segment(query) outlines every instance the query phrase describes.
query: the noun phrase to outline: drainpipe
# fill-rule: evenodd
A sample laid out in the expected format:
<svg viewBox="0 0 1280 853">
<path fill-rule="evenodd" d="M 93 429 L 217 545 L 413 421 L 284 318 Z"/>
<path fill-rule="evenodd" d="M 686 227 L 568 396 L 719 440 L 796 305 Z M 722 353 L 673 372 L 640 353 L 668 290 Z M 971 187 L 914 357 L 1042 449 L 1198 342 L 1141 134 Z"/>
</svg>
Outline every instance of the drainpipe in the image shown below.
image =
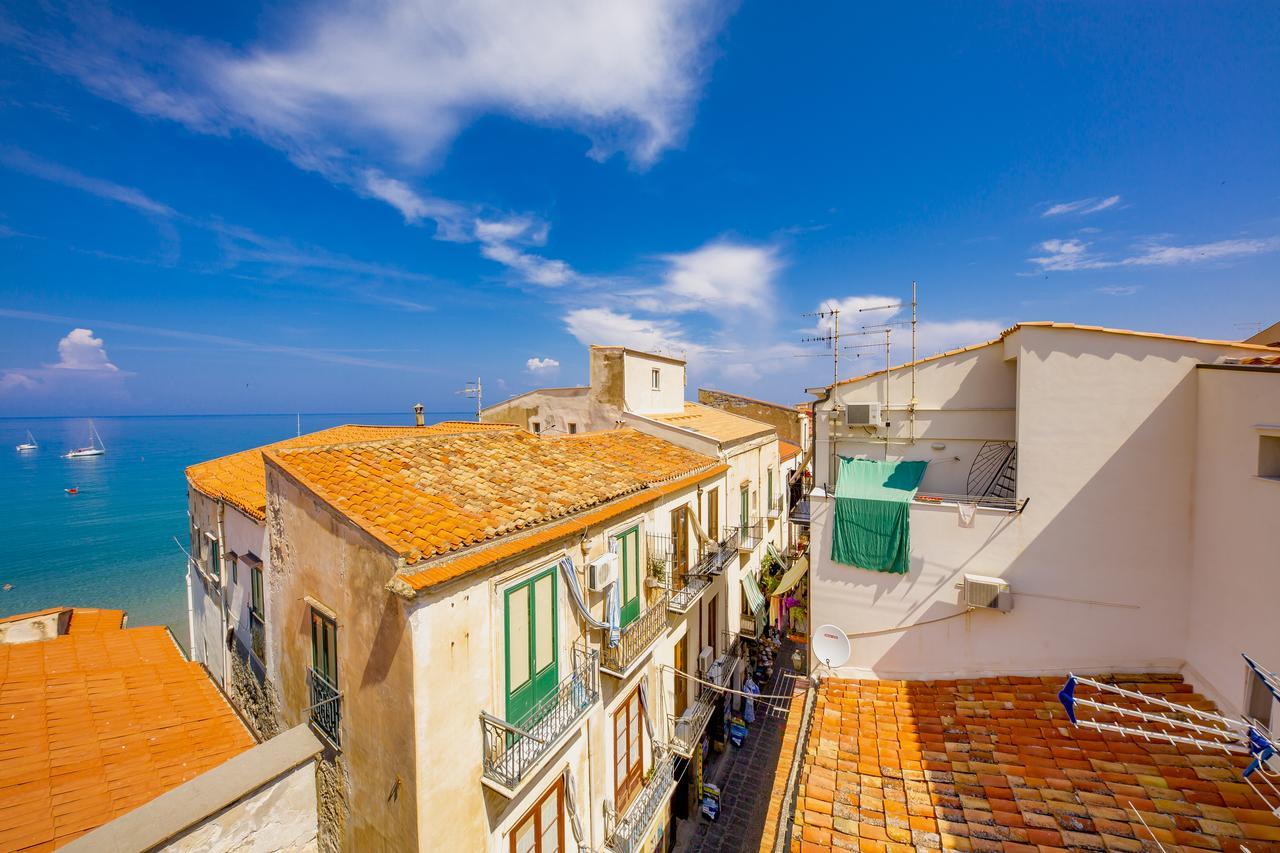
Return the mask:
<svg viewBox="0 0 1280 853">
<path fill-rule="evenodd" d="M 413 406 L 413 410 L 415 415 L 415 425 L 418 427 L 425 427 L 424 411 L 424 407 L 422 403 L 418 403 Z"/>
<path fill-rule="evenodd" d="M 191 558 L 188 555 L 188 560 L 186 568 L 186 582 L 188 625 L 189 640 L 188 655 L 189 660 L 195 655 L 196 643 L 196 635 L 194 623 L 194 612 L 192 579 L 191 575 L 193 570 Z"/>
<path fill-rule="evenodd" d="M 220 500 L 217 505 L 217 529 L 218 533 L 217 542 L 218 552 L 216 556 L 220 566 L 220 574 L 219 583 L 222 599 L 220 608 L 221 618 L 221 629 L 219 638 L 223 661 L 223 689 L 227 688 L 230 672 L 230 652 L 227 641 L 228 625 L 229 591 L 227 580 L 228 572 L 223 556 L 226 552 L 224 520 L 225 512 L 225 503 Z"/>
</svg>

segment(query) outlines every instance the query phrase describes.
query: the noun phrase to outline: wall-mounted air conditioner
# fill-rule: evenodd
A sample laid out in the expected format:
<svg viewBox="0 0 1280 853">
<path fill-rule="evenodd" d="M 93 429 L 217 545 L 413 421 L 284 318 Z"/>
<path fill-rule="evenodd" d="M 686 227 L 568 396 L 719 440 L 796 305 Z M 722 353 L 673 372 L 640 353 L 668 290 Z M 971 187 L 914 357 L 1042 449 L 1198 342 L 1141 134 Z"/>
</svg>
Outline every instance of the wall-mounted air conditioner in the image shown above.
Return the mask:
<svg viewBox="0 0 1280 853">
<path fill-rule="evenodd" d="M 961 603 L 972 608 L 994 609 L 1003 612 L 1011 611 L 1013 603 L 1012 594 L 1009 586 L 1004 580 L 994 577 L 965 574 L 961 585 Z"/>
<path fill-rule="evenodd" d="M 698 656 L 698 669 L 700 676 L 705 676 L 708 672 L 714 660 L 714 651 L 712 647 L 708 645 L 703 647 Z"/>
<path fill-rule="evenodd" d="M 687 744 L 690 743 L 694 722 L 693 722 L 696 711 L 695 706 L 689 706 L 675 724 L 675 739 Z"/>
<path fill-rule="evenodd" d="M 588 585 L 591 590 L 597 592 L 603 591 L 611 584 L 616 582 L 618 577 L 618 555 L 614 553 L 607 553 L 590 562 L 588 569 Z"/>
<path fill-rule="evenodd" d="M 881 426 L 881 404 L 876 402 L 847 404 L 845 408 L 845 427 Z"/>
</svg>

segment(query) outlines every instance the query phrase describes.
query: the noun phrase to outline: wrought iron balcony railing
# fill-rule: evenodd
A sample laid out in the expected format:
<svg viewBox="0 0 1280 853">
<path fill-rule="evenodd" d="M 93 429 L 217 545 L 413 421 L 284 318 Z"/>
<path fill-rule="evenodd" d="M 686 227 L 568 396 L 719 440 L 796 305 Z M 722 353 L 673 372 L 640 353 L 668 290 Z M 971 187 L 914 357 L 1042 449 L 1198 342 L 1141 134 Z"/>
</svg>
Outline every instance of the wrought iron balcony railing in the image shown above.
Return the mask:
<svg viewBox="0 0 1280 853">
<path fill-rule="evenodd" d="M 308 668 L 311 704 L 309 708 L 311 724 L 336 748 L 340 747 L 341 692 L 321 674 L 314 669 Z"/>
<path fill-rule="evenodd" d="M 700 596 L 712 583 L 712 576 L 706 575 L 690 575 L 682 574 L 674 576 L 670 582 L 670 596 L 668 605 L 669 611 L 681 614 L 687 613 L 697 601 Z"/>
<path fill-rule="evenodd" d="M 738 537 L 737 546 L 739 550 L 748 551 L 754 550 L 763 541 L 763 521 L 756 519 L 737 529 Z"/>
<path fill-rule="evenodd" d="M 670 592 L 669 609 L 673 612 L 684 614 L 696 603 L 701 593 L 709 587 L 713 578 L 723 572 L 730 559 L 736 557 L 738 531 L 730 527 L 725 532 L 723 538 L 712 545 L 705 546 L 701 557 L 690 563 L 688 556 L 682 561 L 677 560 L 673 543 L 670 537 L 657 534 L 649 534 L 647 539 L 650 575 L 662 578 Z"/>
<path fill-rule="evenodd" d="M 255 611 L 251 609 L 249 622 L 250 632 L 250 649 L 258 661 L 265 664 L 266 660 L 265 635 L 265 623 L 262 617 Z"/>
<path fill-rule="evenodd" d="M 677 782 L 674 772 L 674 753 L 662 744 L 654 744 L 654 769 L 641 790 L 618 818 L 616 823 L 608 833 L 607 847 L 617 853 L 633 853 L 640 850 L 650 826 L 669 798 Z"/>
<path fill-rule="evenodd" d="M 667 628 L 667 616 L 671 595 L 669 590 L 664 589 L 659 597 L 645 611 L 622 630 L 617 646 L 609 647 L 606 642 L 601 655 L 601 669 L 612 675 L 624 676 L 634 664 L 640 660 Z"/>
<path fill-rule="evenodd" d="M 573 651 L 574 668 L 570 675 L 561 681 L 555 690 L 542 700 L 520 720 L 510 722 L 481 711 L 483 778 L 509 797 L 528 774 L 571 731 L 599 698 L 596 651 L 575 647 Z"/>
<path fill-rule="evenodd" d="M 668 713 L 668 721 L 670 728 L 670 747 L 673 752 L 687 759 L 691 757 L 699 742 L 713 712 L 718 691 L 710 687 L 703 687 L 696 699 L 680 717 Z"/>
</svg>

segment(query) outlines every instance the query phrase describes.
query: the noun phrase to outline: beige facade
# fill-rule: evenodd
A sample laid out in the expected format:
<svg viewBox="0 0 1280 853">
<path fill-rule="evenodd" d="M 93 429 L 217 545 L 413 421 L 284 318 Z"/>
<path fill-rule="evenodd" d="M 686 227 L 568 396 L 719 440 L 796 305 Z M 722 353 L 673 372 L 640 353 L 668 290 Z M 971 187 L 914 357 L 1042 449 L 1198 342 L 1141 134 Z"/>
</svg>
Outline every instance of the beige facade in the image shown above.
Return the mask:
<svg viewBox="0 0 1280 853">
<path fill-rule="evenodd" d="M 778 438 L 801 447 L 805 445 L 804 425 L 805 415 L 797 408 L 764 401 L 738 394 L 712 389 L 698 388 L 698 402 L 716 408 L 756 420 L 773 426 L 777 432 Z"/>
<path fill-rule="evenodd" d="M 1244 667 L 1226 661 L 1225 645 L 1264 654 L 1267 639 L 1240 629 L 1211 654 L 1195 633 L 1233 616 L 1223 600 L 1214 605 L 1211 575 L 1232 590 L 1259 576 L 1267 533 L 1227 521 L 1224 506 L 1253 505 L 1254 490 L 1275 485 L 1246 477 L 1244 458 L 1257 452 L 1258 432 L 1250 424 L 1280 422 L 1280 407 L 1276 373 L 1247 374 L 1254 386 L 1248 407 L 1224 398 L 1249 394 L 1200 366 L 1255 352 L 1235 344 L 1048 324 L 1023 324 L 988 344 L 842 383 L 817 405 L 813 510 L 812 624 L 833 624 L 853 635 L 853 654 L 840 673 L 860 677 L 920 678 L 1103 671 L 1179 671 L 1190 661 L 1203 659 L 1203 689 L 1224 694 L 1227 707 L 1239 707 Z M 835 563 L 830 559 L 835 461 L 839 456 L 929 461 L 917 498 L 910 506 L 910 569 L 906 575 L 884 574 Z M 1002 577 L 1014 593 L 1012 612 L 965 611 L 957 586 L 966 574 Z M 844 405 L 880 402 L 881 422 L 873 427 L 843 425 Z M 1238 559 L 1198 570 L 1201 550 L 1225 549 Z M 1013 486 L 1008 498 L 987 489 L 998 473 Z M 1007 460 L 1000 471 L 982 471 L 980 456 Z M 977 504 L 972 523 L 967 527 L 961 507 Z M 1230 451 L 1228 436 L 1251 449 Z"/>
</svg>

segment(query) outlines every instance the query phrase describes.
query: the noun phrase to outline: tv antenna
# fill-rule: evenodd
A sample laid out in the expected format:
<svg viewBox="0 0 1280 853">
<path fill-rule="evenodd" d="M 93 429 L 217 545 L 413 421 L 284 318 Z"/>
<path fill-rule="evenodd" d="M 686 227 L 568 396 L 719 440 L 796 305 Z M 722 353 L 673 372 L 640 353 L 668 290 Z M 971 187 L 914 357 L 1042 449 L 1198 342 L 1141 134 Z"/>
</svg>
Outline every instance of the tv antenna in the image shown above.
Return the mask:
<svg viewBox="0 0 1280 853">
<path fill-rule="evenodd" d="M 482 388 L 480 376 L 473 382 L 467 382 L 464 388 L 455 392 L 455 394 L 476 399 L 476 420 L 478 423 L 481 419 L 482 403 Z"/>
<path fill-rule="evenodd" d="M 847 332 L 843 334 L 839 332 L 839 318 L 842 310 L 836 305 L 830 305 L 816 312 L 808 312 L 802 315 L 808 317 L 813 316 L 822 319 L 831 318 L 831 331 L 823 335 L 801 338 L 802 342 L 821 342 L 826 344 L 831 351 L 833 360 L 833 384 L 839 381 L 839 352 L 841 348 L 839 341 L 844 337 L 862 335 L 866 331 Z M 901 308 L 901 302 L 886 305 L 872 306 L 857 309 L 856 313 L 860 313 Z"/>
</svg>

